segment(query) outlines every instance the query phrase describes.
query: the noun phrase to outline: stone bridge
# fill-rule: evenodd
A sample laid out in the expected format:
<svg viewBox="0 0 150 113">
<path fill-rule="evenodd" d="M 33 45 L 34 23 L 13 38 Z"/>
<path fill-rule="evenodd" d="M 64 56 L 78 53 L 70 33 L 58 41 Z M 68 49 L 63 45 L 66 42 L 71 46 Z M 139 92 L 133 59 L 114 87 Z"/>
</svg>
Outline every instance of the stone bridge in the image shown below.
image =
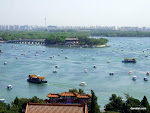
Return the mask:
<svg viewBox="0 0 150 113">
<path fill-rule="evenodd" d="M 22 39 L 20 40 L 11 40 L 7 41 L 7 43 L 11 43 L 22 44 L 43 44 L 41 45 L 46 44 L 45 41 L 45 39 Z"/>
</svg>

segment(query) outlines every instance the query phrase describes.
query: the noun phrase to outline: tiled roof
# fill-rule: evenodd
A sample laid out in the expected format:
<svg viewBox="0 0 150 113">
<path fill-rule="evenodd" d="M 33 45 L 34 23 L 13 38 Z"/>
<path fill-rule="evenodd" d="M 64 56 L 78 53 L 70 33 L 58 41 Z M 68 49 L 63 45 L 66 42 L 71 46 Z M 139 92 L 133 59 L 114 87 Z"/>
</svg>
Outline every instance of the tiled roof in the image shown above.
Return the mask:
<svg viewBox="0 0 150 113">
<path fill-rule="evenodd" d="M 88 113 L 88 110 L 87 105 L 75 104 L 51 104 L 35 103 L 30 103 L 28 104 L 27 104 L 26 108 L 26 112 L 24 113 Z"/>
<path fill-rule="evenodd" d="M 87 94 L 79 94 L 75 92 L 64 92 L 60 94 L 52 94 L 50 93 L 46 96 L 50 98 L 51 97 L 55 97 L 56 98 L 62 96 L 70 96 L 80 98 L 91 98 L 91 95 Z"/>
<path fill-rule="evenodd" d="M 52 94 L 50 93 L 46 96 L 49 97 L 58 98 L 59 96 L 59 94 Z"/>
<path fill-rule="evenodd" d="M 77 96 L 78 94 L 79 93 L 71 92 L 64 92 L 59 95 L 61 96 Z"/>
<path fill-rule="evenodd" d="M 79 93 L 77 97 L 80 98 L 91 98 L 91 95 L 86 94 L 84 95 L 82 94 L 81 96 Z"/>
</svg>

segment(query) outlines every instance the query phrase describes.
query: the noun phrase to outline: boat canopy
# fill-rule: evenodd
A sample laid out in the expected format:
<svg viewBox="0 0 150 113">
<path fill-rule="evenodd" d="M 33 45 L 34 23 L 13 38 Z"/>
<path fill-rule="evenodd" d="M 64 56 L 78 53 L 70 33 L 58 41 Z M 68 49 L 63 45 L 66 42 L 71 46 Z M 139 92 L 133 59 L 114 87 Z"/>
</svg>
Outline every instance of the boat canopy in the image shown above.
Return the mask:
<svg viewBox="0 0 150 113">
<path fill-rule="evenodd" d="M 45 77 L 42 77 L 34 75 L 29 75 L 29 77 L 34 78 L 45 79 Z"/>
<path fill-rule="evenodd" d="M 137 60 L 135 58 L 131 59 L 127 58 L 124 59 L 127 60 Z"/>
<path fill-rule="evenodd" d="M 37 77 L 40 79 L 45 79 L 45 77 Z"/>
<path fill-rule="evenodd" d="M 36 77 L 36 75 L 28 75 L 31 77 Z"/>
</svg>

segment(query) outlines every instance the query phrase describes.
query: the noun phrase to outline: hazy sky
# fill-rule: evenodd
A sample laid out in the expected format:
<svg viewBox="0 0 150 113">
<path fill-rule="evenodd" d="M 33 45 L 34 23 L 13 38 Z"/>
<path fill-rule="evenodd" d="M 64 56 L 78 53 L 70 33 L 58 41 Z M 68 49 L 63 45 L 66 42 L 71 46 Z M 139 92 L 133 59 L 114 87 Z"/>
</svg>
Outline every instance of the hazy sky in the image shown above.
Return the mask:
<svg viewBox="0 0 150 113">
<path fill-rule="evenodd" d="M 0 0 L 0 25 L 39 25 L 44 26 L 44 18 L 46 17 L 47 21 L 47 25 L 68 26 L 96 26 L 94 25 L 101 26 L 136 26 L 140 27 L 145 26 L 150 27 L 150 0 Z"/>
</svg>

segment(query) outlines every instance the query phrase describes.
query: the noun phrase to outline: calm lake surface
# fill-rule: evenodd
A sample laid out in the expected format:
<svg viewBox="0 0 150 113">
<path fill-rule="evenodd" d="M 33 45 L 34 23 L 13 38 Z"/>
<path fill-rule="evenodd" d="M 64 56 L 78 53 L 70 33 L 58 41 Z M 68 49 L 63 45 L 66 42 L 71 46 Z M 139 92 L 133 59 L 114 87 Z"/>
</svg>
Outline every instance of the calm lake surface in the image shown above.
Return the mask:
<svg viewBox="0 0 150 113">
<path fill-rule="evenodd" d="M 15 96 L 20 97 L 29 98 L 36 96 L 43 99 L 47 99 L 47 93 L 59 93 L 66 92 L 70 89 L 75 88 L 82 88 L 85 92 L 90 94 L 91 88 L 95 93 L 98 98 L 98 102 L 102 109 L 109 101 L 110 94 L 115 94 L 125 97 L 124 93 L 128 93 L 132 96 L 141 100 L 145 94 L 147 97 L 150 103 L 150 76 L 147 76 L 149 81 L 144 81 L 143 78 L 146 77 L 146 72 L 150 70 L 150 46 L 149 42 L 150 38 L 132 38 L 128 37 L 120 38 L 121 37 L 116 38 L 111 37 L 106 39 L 110 39 L 108 44 L 112 47 L 98 48 L 65 48 L 49 47 L 38 45 L 29 46 L 24 44 L 1 44 L 0 49 L 4 52 L 0 54 L 0 98 L 4 98 L 8 103 L 14 100 Z M 34 74 L 38 75 L 45 76 L 48 83 L 46 84 L 38 84 L 28 83 L 27 80 L 29 74 Z M 123 58 L 137 58 L 137 63 L 122 63 Z M 83 87 L 79 86 L 80 82 L 86 82 L 88 85 Z M 53 73 L 54 68 L 55 70 L 55 65 L 59 65 L 59 68 L 56 69 L 58 73 Z M 13 88 L 11 90 L 7 90 L 6 86 L 10 84 Z M 137 80 L 133 82 L 132 77 L 137 75 Z M 133 71 L 133 75 L 128 75 L 128 71 Z M 84 73 L 84 69 L 88 69 L 88 73 Z M 110 72 L 114 72 L 114 76 L 109 75 Z M 50 60 L 50 56 L 55 56 L 56 56 L 51 59 Z M 97 68 L 92 68 L 95 64 Z M 7 62 L 7 65 L 4 65 L 4 62 Z M 65 60 L 65 56 L 69 58 Z M 35 55 L 37 51 L 38 56 Z M 26 55 L 20 55 L 24 53 Z M 18 59 L 15 59 L 17 55 Z M 111 63 L 107 63 L 108 60 Z"/>
</svg>

